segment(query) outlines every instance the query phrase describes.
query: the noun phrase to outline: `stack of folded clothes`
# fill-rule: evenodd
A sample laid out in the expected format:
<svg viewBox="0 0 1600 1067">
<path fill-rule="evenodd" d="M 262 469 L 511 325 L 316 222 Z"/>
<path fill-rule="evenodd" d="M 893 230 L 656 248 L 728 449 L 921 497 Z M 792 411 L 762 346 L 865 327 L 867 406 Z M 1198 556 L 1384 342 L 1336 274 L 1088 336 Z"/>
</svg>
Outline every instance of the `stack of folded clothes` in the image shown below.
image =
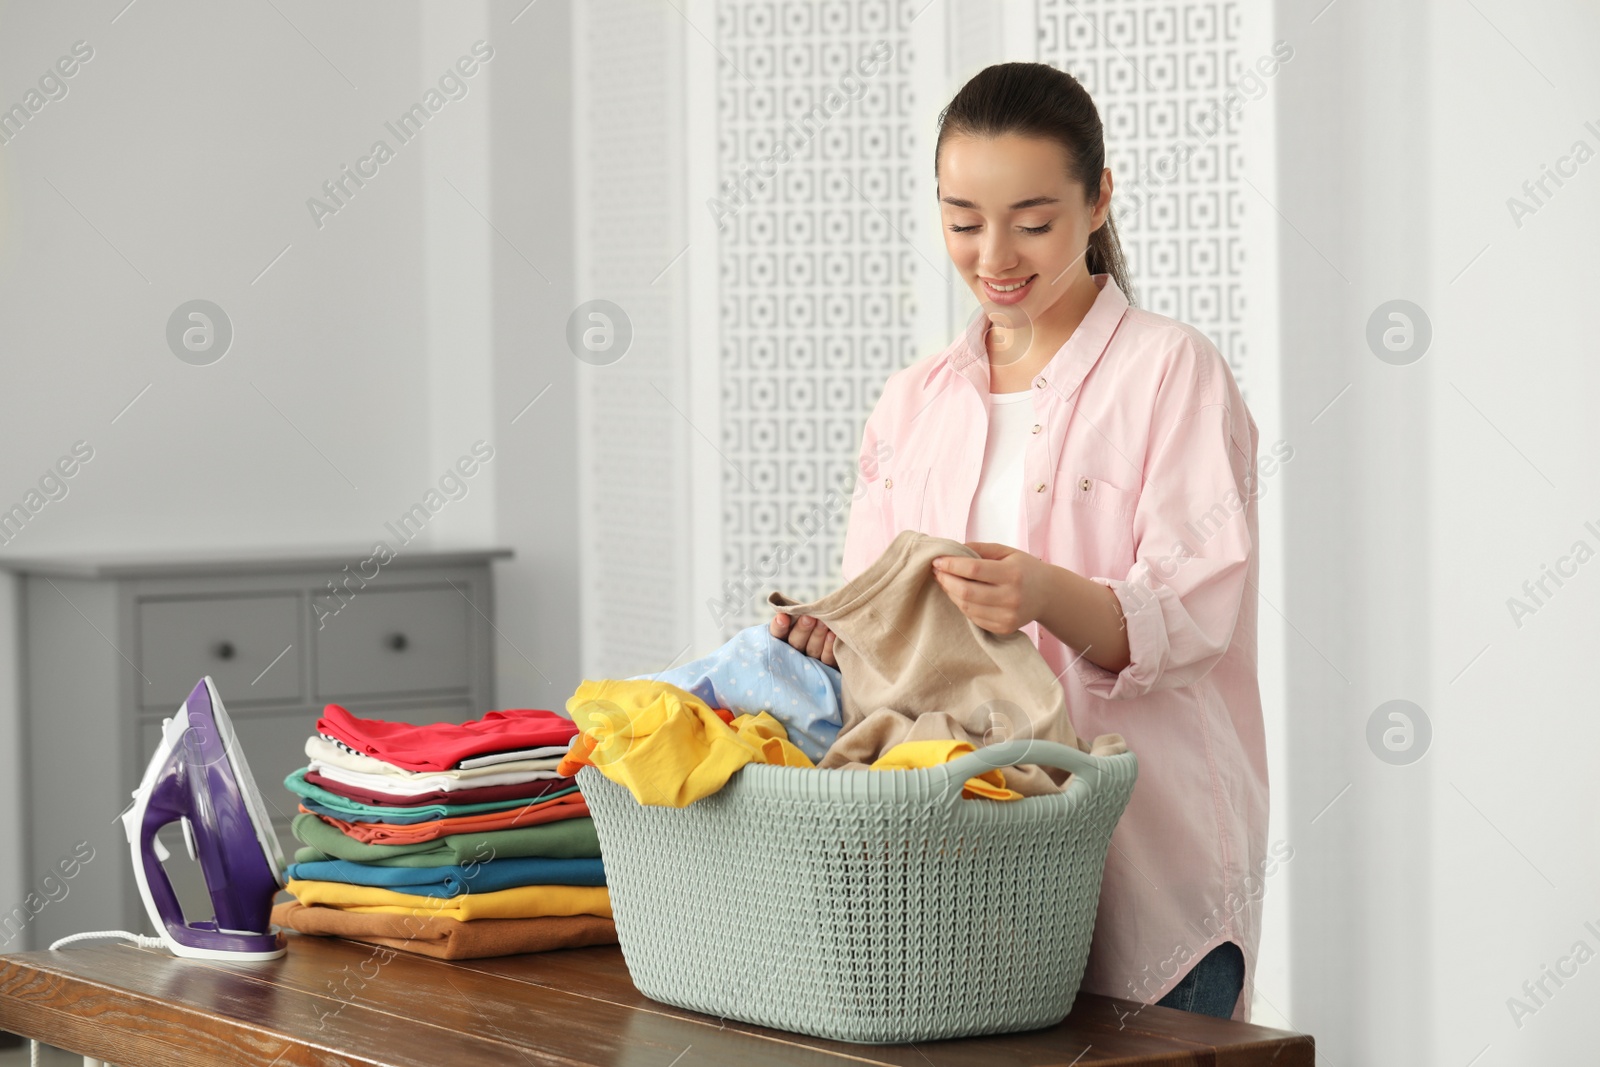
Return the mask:
<svg viewBox="0 0 1600 1067">
<path fill-rule="evenodd" d="M 309 763 L 284 781 L 301 802 L 291 829 L 302 845 L 286 872 L 289 892 L 297 899 L 274 907 L 273 921 L 304 933 L 340 936 L 444 958 L 470 958 L 617 942 L 599 846 L 587 805 L 573 778 L 556 771 L 578 729 L 571 720 L 550 710 L 500 710 L 466 723 L 415 724 L 358 718 L 330 703 L 305 747 Z"/>
</svg>

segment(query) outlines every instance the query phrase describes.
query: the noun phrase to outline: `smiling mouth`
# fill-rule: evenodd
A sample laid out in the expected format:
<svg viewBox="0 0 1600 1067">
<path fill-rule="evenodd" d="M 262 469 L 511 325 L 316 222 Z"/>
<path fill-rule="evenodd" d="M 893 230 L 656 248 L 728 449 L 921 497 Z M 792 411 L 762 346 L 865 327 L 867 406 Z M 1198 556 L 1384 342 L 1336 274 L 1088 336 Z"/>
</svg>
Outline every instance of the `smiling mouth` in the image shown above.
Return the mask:
<svg viewBox="0 0 1600 1067">
<path fill-rule="evenodd" d="M 981 279 L 984 286 L 992 292 L 999 294 L 1006 295 L 1019 292 L 1026 288 L 1037 277 L 1037 273 L 1005 286 L 1000 286 L 992 283 L 985 279 Z"/>
</svg>

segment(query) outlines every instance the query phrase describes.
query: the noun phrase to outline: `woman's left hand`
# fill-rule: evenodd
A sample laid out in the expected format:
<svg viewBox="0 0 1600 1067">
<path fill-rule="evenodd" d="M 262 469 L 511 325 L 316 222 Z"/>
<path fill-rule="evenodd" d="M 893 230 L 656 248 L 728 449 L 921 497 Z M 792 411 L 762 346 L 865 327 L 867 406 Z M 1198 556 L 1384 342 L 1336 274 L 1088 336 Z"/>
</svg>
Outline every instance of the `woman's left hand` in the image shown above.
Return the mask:
<svg viewBox="0 0 1600 1067">
<path fill-rule="evenodd" d="M 1012 632 L 1037 619 L 1043 610 L 1042 600 L 1047 584 L 1045 570 L 1049 565 L 1037 557 L 1010 546 L 986 542 L 967 542 L 967 546 L 980 554 L 980 559 L 954 555 L 936 557 L 933 562 L 934 577 L 966 617 L 986 631 L 1001 635 Z"/>
</svg>

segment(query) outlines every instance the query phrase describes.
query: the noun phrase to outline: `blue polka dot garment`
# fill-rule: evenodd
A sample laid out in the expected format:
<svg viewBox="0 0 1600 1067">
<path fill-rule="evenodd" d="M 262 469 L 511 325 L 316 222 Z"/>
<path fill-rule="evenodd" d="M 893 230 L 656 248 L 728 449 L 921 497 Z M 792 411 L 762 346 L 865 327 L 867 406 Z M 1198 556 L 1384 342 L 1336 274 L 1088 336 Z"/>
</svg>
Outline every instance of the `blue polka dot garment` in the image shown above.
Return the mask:
<svg viewBox="0 0 1600 1067">
<path fill-rule="evenodd" d="M 741 631 L 713 653 L 685 665 L 664 672 L 639 676 L 635 679 L 667 682 L 690 692 L 713 707 L 725 708 L 737 714 L 754 714 L 765 710 L 784 725 L 791 741 L 817 763 L 834 742 L 842 724 L 841 677 L 838 669 L 820 662 L 770 634 L 766 625 L 754 625 Z"/>
</svg>

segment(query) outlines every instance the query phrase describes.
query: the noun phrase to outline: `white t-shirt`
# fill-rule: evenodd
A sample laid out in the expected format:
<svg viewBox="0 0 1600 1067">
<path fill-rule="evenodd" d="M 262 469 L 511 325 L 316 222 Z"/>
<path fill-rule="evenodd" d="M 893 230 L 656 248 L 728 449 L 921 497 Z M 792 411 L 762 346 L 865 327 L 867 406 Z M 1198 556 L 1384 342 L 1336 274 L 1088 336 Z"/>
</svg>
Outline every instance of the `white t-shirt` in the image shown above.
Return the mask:
<svg viewBox="0 0 1600 1067">
<path fill-rule="evenodd" d="M 982 470 L 969 517 L 966 540 L 992 542 L 1018 548 L 1022 500 L 1025 452 L 1035 418 L 1030 389 L 1017 392 L 990 394 L 990 421 Z"/>
</svg>

